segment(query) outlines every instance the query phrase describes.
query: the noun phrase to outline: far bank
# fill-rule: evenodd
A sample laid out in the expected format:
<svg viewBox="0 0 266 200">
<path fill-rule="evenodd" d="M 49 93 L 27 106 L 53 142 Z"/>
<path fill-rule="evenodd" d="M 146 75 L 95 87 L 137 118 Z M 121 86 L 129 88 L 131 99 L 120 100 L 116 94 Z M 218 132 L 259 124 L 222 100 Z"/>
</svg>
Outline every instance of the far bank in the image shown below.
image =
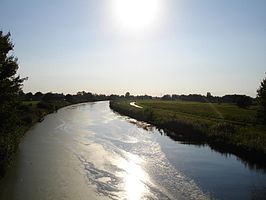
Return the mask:
<svg viewBox="0 0 266 200">
<path fill-rule="evenodd" d="M 130 100 L 125 101 L 119 100 L 121 101 L 110 101 L 110 108 L 119 113 L 134 118 L 138 120 L 147 122 L 155 126 L 159 129 L 163 129 L 166 134 L 173 139 L 187 143 L 203 144 L 207 144 L 215 150 L 225 154 L 230 153 L 235 154 L 245 161 L 252 165 L 252 163 L 266 167 L 266 126 L 256 121 L 257 106 L 253 106 L 247 109 L 237 107 L 236 105 L 230 104 L 206 103 L 193 102 L 175 101 L 149 100 L 136 100 L 136 103 L 139 107 L 132 106 Z"/>
</svg>

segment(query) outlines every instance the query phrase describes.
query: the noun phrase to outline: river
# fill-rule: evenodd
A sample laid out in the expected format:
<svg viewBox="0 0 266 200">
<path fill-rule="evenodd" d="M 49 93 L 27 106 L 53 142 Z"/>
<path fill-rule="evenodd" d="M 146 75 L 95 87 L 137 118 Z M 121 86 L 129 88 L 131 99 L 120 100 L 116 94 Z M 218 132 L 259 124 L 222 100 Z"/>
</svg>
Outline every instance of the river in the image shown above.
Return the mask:
<svg viewBox="0 0 266 200">
<path fill-rule="evenodd" d="M 126 199 L 130 200 L 147 199 L 169 200 L 185 199 L 266 199 L 266 175 L 263 169 L 250 168 L 234 155 L 223 155 L 212 150 L 207 146 L 200 146 L 185 144 L 171 139 L 152 127 L 112 112 L 109 107 L 109 102 L 87 103 L 69 106 L 61 109 L 56 113 L 46 116 L 42 122 L 35 125 L 27 132 L 21 143 L 13 166 L 9 170 L 6 176 L 0 182 L 0 200 L 57 200 L 64 199 L 75 200 Z"/>
</svg>

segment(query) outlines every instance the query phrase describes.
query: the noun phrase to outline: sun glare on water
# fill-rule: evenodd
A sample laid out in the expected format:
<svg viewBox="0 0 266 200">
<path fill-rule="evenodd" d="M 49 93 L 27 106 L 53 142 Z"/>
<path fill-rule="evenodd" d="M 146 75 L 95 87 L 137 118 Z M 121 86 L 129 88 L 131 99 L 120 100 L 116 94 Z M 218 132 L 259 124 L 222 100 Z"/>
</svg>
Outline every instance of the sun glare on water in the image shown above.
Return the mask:
<svg viewBox="0 0 266 200">
<path fill-rule="evenodd" d="M 151 25 L 155 22 L 158 15 L 160 5 L 160 0 L 114 0 L 114 13 L 116 17 L 116 19 L 121 27 L 131 30 L 138 30 L 143 29 Z"/>
</svg>

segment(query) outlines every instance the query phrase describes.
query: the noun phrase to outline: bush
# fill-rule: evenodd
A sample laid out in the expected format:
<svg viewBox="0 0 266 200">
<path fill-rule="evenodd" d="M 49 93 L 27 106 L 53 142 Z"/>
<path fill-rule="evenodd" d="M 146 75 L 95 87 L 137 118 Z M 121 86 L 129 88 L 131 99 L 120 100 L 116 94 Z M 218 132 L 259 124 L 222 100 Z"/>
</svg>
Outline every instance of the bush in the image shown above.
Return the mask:
<svg viewBox="0 0 266 200">
<path fill-rule="evenodd" d="M 219 123 L 214 125 L 210 128 L 211 130 L 211 134 L 214 135 L 225 135 L 232 134 L 236 132 L 236 127 L 232 124 L 224 122 L 225 123 Z"/>
<path fill-rule="evenodd" d="M 50 104 L 46 102 L 41 101 L 41 103 L 40 101 L 37 105 L 38 108 L 50 110 L 53 109 L 53 106 Z"/>
<path fill-rule="evenodd" d="M 154 114 L 152 109 L 150 108 L 145 108 L 143 112 L 144 118 L 149 121 L 153 120 Z"/>
<path fill-rule="evenodd" d="M 29 124 L 31 124 L 33 120 L 31 116 L 29 115 L 25 115 L 27 116 L 23 116 L 21 119 L 24 123 Z"/>
<path fill-rule="evenodd" d="M 18 110 L 25 112 L 28 112 L 30 110 L 30 106 L 23 104 L 22 104 L 18 106 Z"/>
<path fill-rule="evenodd" d="M 261 108 L 258 112 L 258 116 L 260 121 L 266 123 L 266 77 L 261 83 L 261 84 L 258 90 L 257 91 L 257 98 L 258 102 L 261 107 Z"/>
<path fill-rule="evenodd" d="M 247 108 L 251 106 L 252 104 L 252 99 L 249 97 L 247 96 L 244 96 L 240 97 L 237 101 L 237 103 L 236 103 L 238 107 L 243 108 Z"/>
</svg>

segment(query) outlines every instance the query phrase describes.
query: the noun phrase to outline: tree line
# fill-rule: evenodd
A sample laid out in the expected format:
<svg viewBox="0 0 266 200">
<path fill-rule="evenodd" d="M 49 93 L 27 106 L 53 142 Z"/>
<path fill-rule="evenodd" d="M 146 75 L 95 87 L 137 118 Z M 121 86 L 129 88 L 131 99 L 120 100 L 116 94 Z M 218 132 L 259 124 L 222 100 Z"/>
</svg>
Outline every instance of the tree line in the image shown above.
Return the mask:
<svg viewBox="0 0 266 200">
<path fill-rule="evenodd" d="M 165 95 L 160 99 L 167 100 L 171 100 L 190 101 L 198 102 L 221 103 L 229 103 L 238 105 L 238 106 L 243 108 L 247 108 L 253 104 L 257 104 L 257 100 L 256 99 L 246 95 L 240 95 L 236 94 L 230 95 L 225 95 L 221 97 L 217 96 L 212 96 L 210 92 L 208 92 L 206 96 L 199 94 L 179 95 L 175 94 L 171 95 Z"/>
</svg>

